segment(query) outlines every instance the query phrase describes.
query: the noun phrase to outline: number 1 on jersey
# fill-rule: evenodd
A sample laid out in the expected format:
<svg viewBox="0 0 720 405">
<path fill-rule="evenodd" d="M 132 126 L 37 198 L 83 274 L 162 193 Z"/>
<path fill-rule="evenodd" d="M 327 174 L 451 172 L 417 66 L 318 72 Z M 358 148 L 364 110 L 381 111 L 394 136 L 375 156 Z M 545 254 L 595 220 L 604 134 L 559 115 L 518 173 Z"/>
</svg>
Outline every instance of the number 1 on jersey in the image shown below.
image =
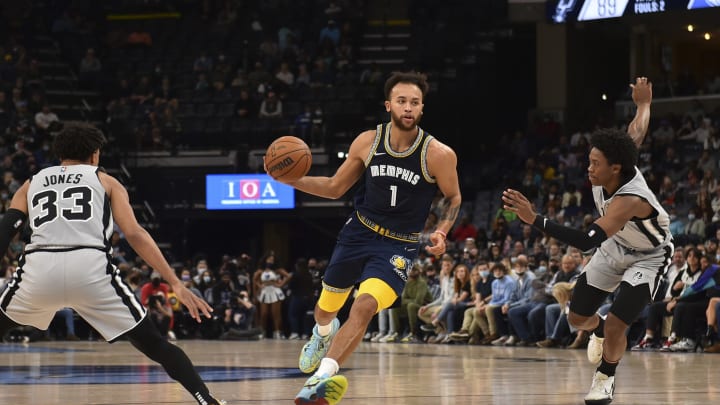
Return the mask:
<svg viewBox="0 0 720 405">
<path fill-rule="evenodd" d="M 391 195 L 390 207 L 394 207 L 396 206 L 397 192 L 397 185 L 391 185 L 390 187 Z"/>
</svg>

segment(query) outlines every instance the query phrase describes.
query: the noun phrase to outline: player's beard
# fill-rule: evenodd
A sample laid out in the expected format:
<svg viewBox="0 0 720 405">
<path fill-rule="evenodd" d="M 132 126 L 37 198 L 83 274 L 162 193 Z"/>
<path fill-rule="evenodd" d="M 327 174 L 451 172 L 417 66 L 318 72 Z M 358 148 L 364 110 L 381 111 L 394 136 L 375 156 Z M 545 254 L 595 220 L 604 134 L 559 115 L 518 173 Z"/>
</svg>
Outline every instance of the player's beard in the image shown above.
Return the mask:
<svg viewBox="0 0 720 405">
<path fill-rule="evenodd" d="M 404 131 L 410 131 L 416 128 L 420 120 L 420 116 L 414 118 L 413 123 L 408 126 L 403 121 L 401 116 L 396 116 L 391 110 L 391 119 L 393 126 Z"/>
</svg>

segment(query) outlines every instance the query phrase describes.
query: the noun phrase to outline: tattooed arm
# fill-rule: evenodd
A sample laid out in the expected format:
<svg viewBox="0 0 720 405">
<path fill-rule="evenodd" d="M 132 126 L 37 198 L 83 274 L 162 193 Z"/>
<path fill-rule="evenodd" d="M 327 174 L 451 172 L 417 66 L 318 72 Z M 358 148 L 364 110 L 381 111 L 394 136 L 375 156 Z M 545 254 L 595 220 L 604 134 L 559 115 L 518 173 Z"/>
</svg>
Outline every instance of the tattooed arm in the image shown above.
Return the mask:
<svg viewBox="0 0 720 405">
<path fill-rule="evenodd" d="M 444 198 L 441 205 L 438 223 L 436 227 L 436 231 L 430 235 L 431 246 L 426 247 L 427 252 L 438 256 L 446 251 L 445 240 L 447 236 L 454 224 L 459 213 L 461 202 L 462 202 L 457 171 L 457 157 L 454 151 L 449 147 L 435 140 L 429 146 L 427 156 L 428 169 L 430 173 L 436 180 L 439 189 L 442 193 Z"/>
</svg>

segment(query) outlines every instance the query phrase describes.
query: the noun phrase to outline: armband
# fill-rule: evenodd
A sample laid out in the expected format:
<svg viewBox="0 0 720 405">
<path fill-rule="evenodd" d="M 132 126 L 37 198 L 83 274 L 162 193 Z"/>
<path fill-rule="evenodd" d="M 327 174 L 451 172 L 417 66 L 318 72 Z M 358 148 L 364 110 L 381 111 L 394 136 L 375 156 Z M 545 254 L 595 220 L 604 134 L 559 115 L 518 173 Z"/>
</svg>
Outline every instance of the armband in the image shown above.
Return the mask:
<svg viewBox="0 0 720 405">
<path fill-rule="evenodd" d="M 578 248 L 582 251 L 588 251 L 598 246 L 609 237 L 601 227 L 594 223 L 590 225 L 587 232 L 564 226 L 539 215 L 537 215 L 533 225 L 552 237 L 557 239 L 564 243 Z"/>
<path fill-rule="evenodd" d="M 447 241 L 447 235 L 444 231 L 440 230 L 435 230 L 434 233 L 437 233 L 442 235 L 445 241 L 446 239 Z"/>
<path fill-rule="evenodd" d="M 0 221 L 0 257 L 4 256 L 12 239 L 22 227 L 26 218 L 26 214 L 19 210 L 12 208 L 5 213 Z"/>
</svg>

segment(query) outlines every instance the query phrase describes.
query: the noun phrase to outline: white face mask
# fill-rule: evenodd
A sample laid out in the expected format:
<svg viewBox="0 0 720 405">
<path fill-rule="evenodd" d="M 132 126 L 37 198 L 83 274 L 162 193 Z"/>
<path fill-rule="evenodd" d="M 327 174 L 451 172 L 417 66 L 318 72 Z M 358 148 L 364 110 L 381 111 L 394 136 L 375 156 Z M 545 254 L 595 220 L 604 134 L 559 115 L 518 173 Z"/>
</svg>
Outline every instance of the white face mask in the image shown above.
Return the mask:
<svg viewBox="0 0 720 405">
<path fill-rule="evenodd" d="M 690 213 L 689 215 L 688 213 L 688 218 L 691 222 L 692 221 L 696 218 L 695 214 Z"/>
<path fill-rule="evenodd" d="M 206 270 L 207 272 L 207 268 L 203 267 L 199 267 L 197 268 L 198 274 L 198 275 L 202 275 Z"/>
</svg>

